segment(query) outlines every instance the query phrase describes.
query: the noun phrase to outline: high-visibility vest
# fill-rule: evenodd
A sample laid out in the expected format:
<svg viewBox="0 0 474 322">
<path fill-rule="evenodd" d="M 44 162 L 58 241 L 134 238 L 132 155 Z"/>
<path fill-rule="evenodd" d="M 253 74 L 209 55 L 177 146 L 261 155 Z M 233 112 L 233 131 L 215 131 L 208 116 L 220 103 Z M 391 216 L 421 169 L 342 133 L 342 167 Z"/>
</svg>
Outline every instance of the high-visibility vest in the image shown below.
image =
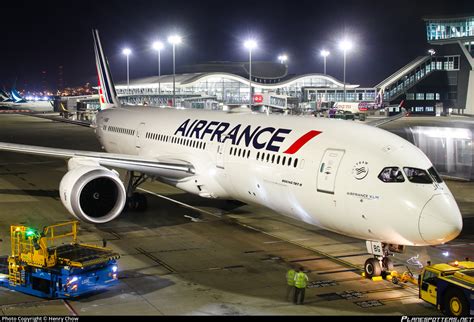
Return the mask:
<svg viewBox="0 0 474 322">
<path fill-rule="evenodd" d="M 291 269 L 287 272 L 286 276 L 288 285 L 293 286 L 295 285 L 295 277 L 296 273 L 295 270 Z"/>
<path fill-rule="evenodd" d="M 307 275 L 303 272 L 297 272 L 294 279 L 295 283 L 295 286 L 298 288 L 306 288 L 308 279 Z"/>
</svg>

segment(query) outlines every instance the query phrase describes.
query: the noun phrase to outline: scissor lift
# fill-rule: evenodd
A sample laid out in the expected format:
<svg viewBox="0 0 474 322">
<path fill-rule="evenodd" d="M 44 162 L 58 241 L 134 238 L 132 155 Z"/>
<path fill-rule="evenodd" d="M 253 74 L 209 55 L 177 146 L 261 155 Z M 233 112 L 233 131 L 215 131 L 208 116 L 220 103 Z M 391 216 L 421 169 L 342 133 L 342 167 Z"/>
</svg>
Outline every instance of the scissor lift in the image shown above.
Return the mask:
<svg viewBox="0 0 474 322">
<path fill-rule="evenodd" d="M 120 256 L 109 248 L 77 243 L 77 221 L 67 222 L 45 227 L 41 233 L 31 228 L 19 225 L 11 225 L 11 255 L 0 259 L 0 286 L 36 296 L 53 299 L 64 298 L 75 298 L 94 291 L 100 290 L 118 283 L 118 277 L 117 260 Z"/>
</svg>

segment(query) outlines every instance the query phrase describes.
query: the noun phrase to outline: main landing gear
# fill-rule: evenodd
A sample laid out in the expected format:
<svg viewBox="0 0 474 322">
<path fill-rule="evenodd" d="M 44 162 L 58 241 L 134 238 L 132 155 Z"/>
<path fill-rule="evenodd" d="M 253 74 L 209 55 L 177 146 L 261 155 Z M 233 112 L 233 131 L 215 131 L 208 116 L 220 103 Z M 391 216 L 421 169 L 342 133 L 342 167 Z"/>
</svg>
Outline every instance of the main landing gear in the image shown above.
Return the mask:
<svg viewBox="0 0 474 322">
<path fill-rule="evenodd" d="M 400 245 L 387 244 L 379 242 L 367 241 L 367 249 L 369 253 L 374 255 L 374 257 L 367 259 L 364 265 L 364 270 L 366 278 L 370 278 L 383 275 L 385 273 L 390 273 L 394 268 L 393 260 L 389 257 L 393 256 L 393 253 L 402 253 L 404 250 L 404 246 Z"/>
<path fill-rule="evenodd" d="M 148 206 L 146 195 L 141 193 L 136 192 L 136 188 L 141 184 L 147 180 L 147 176 L 143 174 L 137 175 L 132 171 L 128 171 L 126 177 L 125 182 L 127 186 L 127 199 L 124 211 L 125 210 L 133 210 L 137 211 L 142 212 L 146 210 Z"/>
</svg>

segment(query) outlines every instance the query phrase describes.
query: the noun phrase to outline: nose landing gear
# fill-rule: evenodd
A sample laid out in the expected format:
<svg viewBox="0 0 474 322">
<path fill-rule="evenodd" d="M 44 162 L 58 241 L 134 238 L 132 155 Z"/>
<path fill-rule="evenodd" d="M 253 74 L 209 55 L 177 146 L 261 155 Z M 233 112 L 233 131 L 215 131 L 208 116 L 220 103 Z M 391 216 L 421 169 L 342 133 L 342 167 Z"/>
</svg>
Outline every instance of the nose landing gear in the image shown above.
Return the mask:
<svg viewBox="0 0 474 322">
<path fill-rule="evenodd" d="M 394 255 L 392 253 L 402 253 L 404 250 L 404 246 L 398 245 L 386 244 L 381 242 L 367 241 L 367 249 L 369 253 L 374 255 L 374 257 L 367 259 L 364 265 L 364 270 L 366 278 L 373 278 L 371 277 L 381 276 L 382 274 L 391 272 L 394 268 L 393 260 L 389 257 Z"/>
</svg>

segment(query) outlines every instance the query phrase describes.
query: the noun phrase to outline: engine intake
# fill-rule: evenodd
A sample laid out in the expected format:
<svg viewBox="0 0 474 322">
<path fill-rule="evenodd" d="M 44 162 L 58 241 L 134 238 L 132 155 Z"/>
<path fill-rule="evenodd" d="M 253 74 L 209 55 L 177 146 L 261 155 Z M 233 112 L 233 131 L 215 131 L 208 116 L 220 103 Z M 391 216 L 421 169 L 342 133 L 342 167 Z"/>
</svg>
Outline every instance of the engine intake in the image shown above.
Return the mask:
<svg viewBox="0 0 474 322">
<path fill-rule="evenodd" d="M 114 219 L 120 215 L 125 205 L 126 199 L 126 191 L 124 186 L 117 173 L 100 166 L 91 166 L 85 165 L 70 170 L 62 179 L 59 187 L 61 200 L 64 205 L 72 215 L 81 220 L 91 223 L 105 223 Z"/>
</svg>

